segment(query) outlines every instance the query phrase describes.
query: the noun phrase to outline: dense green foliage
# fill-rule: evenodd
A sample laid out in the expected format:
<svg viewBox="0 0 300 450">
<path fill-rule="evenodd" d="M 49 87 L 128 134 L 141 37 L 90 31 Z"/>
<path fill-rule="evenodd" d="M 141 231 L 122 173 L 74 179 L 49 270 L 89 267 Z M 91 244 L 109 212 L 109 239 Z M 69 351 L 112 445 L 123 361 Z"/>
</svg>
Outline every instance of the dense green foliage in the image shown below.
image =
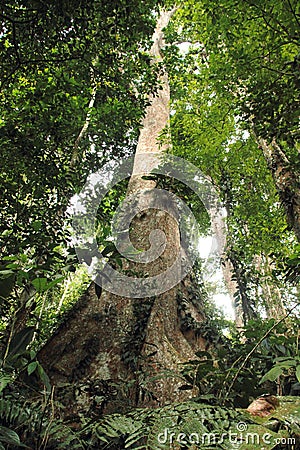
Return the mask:
<svg viewBox="0 0 300 450">
<path fill-rule="evenodd" d="M 227 432 L 241 417 L 232 407 L 246 407 L 252 398 L 265 392 L 300 396 L 299 321 L 299 280 L 300 262 L 295 209 L 300 185 L 299 140 L 299 69 L 300 9 L 296 0 L 269 0 L 262 2 L 223 0 L 219 2 L 186 0 L 181 3 L 166 32 L 165 60 L 171 87 L 171 131 L 173 152 L 198 166 L 213 182 L 227 211 L 227 259 L 231 262 L 237 287 L 235 295 L 236 305 L 243 308 L 244 331 L 240 330 L 220 316 L 213 305 L 206 305 L 207 320 L 202 323 L 199 333 L 208 338 L 211 347 L 181 367 L 183 389 L 198 389 L 198 398 L 194 401 L 150 410 L 134 410 L 125 415 L 101 416 L 105 395 L 95 393 L 90 411 L 80 417 L 80 423 L 64 423 L 62 407 L 54 398 L 54 390 L 45 371 L 37 359 L 37 352 L 86 288 L 89 280 L 68 244 L 70 238 L 66 211 L 71 197 L 82 188 L 88 174 L 106 163 L 134 153 L 149 93 L 157 93 L 160 64 L 151 64 L 147 53 L 159 6 L 174 2 L 126 0 L 78 0 L 45 2 L 38 0 L 3 0 L 0 13 L 0 101 L 1 196 L 0 205 L 0 329 L 1 333 L 0 404 L 0 449 L 18 448 L 25 444 L 34 449 L 84 448 L 160 448 L 155 440 L 165 427 L 175 433 Z M 125 182 L 109 192 L 99 208 L 97 236 L 99 245 L 107 248 L 107 257 L 114 258 L 114 251 L 109 249 L 110 221 L 126 187 Z M 204 236 L 209 228 L 207 213 L 192 193 L 177 183 L 161 180 L 163 188 L 171 187 L 194 211 Z M 299 426 L 285 416 L 275 433 L 285 427 L 295 435 L 300 435 Z M 279 167 L 278 159 L 265 151 L 271 144 L 279 148 L 285 166 Z M 282 179 L 287 175 L 286 189 L 282 190 Z M 278 318 L 272 318 L 272 309 L 278 311 Z M 129 352 L 128 360 L 132 362 L 135 356 Z M 198 289 L 203 288 L 200 274 Z M 144 332 L 139 328 L 136 338 Z"/>
<path fill-rule="evenodd" d="M 286 1 L 261 3 L 228 1 L 215 5 L 210 2 L 190 2 L 186 1 L 169 29 L 168 37 L 170 44 L 167 55 L 172 89 L 172 133 L 174 150 L 178 155 L 193 161 L 210 177 L 219 190 L 227 211 L 229 257 L 239 273 L 238 277 L 248 303 L 257 308 L 257 288 L 262 281 L 261 270 L 254 266 L 256 257 L 270 258 L 266 275 L 269 283 L 274 276 L 284 296 L 286 279 L 281 277 L 288 271 L 286 263 L 290 266 L 290 278 L 299 279 L 299 247 L 290 230 L 295 223 L 292 210 L 294 205 L 300 202 L 294 198 L 300 187 L 299 156 L 299 17 L 299 5 L 295 2 Z M 260 144 L 260 139 L 277 143 L 284 158 L 284 167 L 277 167 L 275 156 L 266 155 Z M 288 176 L 293 184 L 278 194 L 278 179 Z M 248 316 L 254 316 L 250 309 Z M 272 270 L 278 266 L 280 271 Z"/>
<path fill-rule="evenodd" d="M 2 187 L 1 230 L 3 237 L 3 252 L 15 254 L 34 247 L 36 254 L 47 258 L 53 256 L 52 249 L 64 239 L 63 232 L 64 210 L 71 196 L 82 184 L 87 174 L 109 158 L 120 157 L 125 153 L 132 152 L 137 135 L 139 122 L 148 92 L 153 85 L 155 70 L 149 68 L 149 59 L 142 47 L 146 48 L 155 20 L 149 13 L 155 2 L 109 3 L 95 2 L 52 2 L 51 8 L 39 2 L 21 2 L 15 1 L 3 5 L 1 45 L 2 84 L 1 97 L 1 183 Z M 76 145 L 76 139 L 89 116 L 89 133 Z M 95 88 L 95 101 L 93 110 L 89 112 L 89 103 Z"/>
<path fill-rule="evenodd" d="M 20 289 L 32 284 L 40 292 L 45 290 L 38 280 L 48 284 L 55 280 L 61 281 L 76 259 L 66 253 L 60 245 L 66 246 L 68 235 L 65 211 L 72 195 L 80 189 L 88 173 L 100 166 L 109 159 L 118 158 L 133 152 L 137 137 L 139 124 L 149 91 L 154 88 L 155 68 L 150 68 L 146 50 L 155 22 L 154 16 L 149 12 L 155 8 L 156 2 L 115 2 L 53 2 L 50 8 L 41 2 L 17 2 L 4 2 L 1 15 L 2 31 L 0 42 L 1 50 L 1 163 L 1 265 L 2 313 L 5 317 L 21 306 Z M 14 306 L 7 299 L 11 293 L 14 299 Z M 89 134 L 83 133 L 83 127 L 89 125 Z M 93 109 L 90 102 L 94 96 Z M 102 211 L 107 211 L 107 204 Z"/>
</svg>

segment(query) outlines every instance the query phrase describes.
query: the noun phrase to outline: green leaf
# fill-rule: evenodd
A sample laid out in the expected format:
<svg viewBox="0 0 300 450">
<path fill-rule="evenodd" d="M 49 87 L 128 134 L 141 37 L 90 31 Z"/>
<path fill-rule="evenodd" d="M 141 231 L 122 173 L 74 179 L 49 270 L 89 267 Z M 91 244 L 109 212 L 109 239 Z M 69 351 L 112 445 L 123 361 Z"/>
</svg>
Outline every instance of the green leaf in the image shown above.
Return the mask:
<svg viewBox="0 0 300 450">
<path fill-rule="evenodd" d="M 0 273 L 0 279 L 5 279 L 9 278 L 16 273 L 13 272 L 15 271 L 9 270 L 1 270 Z"/>
<path fill-rule="evenodd" d="M 24 353 L 24 352 L 31 341 L 35 330 L 35 327 L 30 326 L 32 327 L 27 327 L 16 334 L 12 339 L 10 343 L 8 356 L 7 359 L 9 359 L 14 356 L 17 355 Z"/>
<path fill-rule="evenodd" d="M 47 389 L 48 393 L 49 392 L 51 391 L 51 387 L 50 380 L 48 376 L 41 365 L 39 364 L 41 363 L 37 363 L 37 367 L 39 375 L 41 380 L 44 384 Z"/>
<path fill-rule="evenodd" d="M 62 276 L 55 279 L 48 283 L 47 278 L 37 278 L 32 281 L 32 283 L 34 287 L 38 293 L 42 293 L 50 289 L 59 283 L 64 279 L 64 276 Z"/>
<path fill-rule="evenodd" d="M 47 278 L 37 278 L 33 280 L 32 279 L 32 284 L 38 293 L 40 293 L 44 292 L 47 288 Z"/>
<path fill-rule="evenodd" d="M 299 364 L 296 368 L 296 377 L 299 383 L 300 381 L 300 366 Z"/>
<path fill-rule="evenodd" d="M 0 272 L 0 297 L 5 298 L 9 296 L 12 291 L 15 284 L 15 278 L 16 276 L 14 271 L 10 270 L 3 270 L 1 271 Z"/>
<path fill-rule="evenodd" d="M 3 442 L 7 444 L 22 447 L 26 447 L 25 445 L 20 442 L 20 439 L 17 433 L 4 426 L 0 426 L 0 442 Z"/>
<path fill-rule="evenodd" d="M 36 231 L 39 231 L 40 230 L 42 226 L 42 222 L 38 220 L 36 221 L 35 221 L 31 224 L 33 229 Z"/>
<path fill-rule="evenodd" d="M 28 375 L 31 375 L 36 369 L 38 365 L 38 362 L 37 361 L 33 361 L 35 362 L 31 362 L 28 366 L 27 369 Z"/>
<path fill-rule="evenodd" d="M 281 366 L 275 366 L 264 375 L 260 381 L 260 384 L 268 380 L 271 381 L 275 381 L 283 372 L 283 367 Z"/>
<path fill-rule="evenodd" d="M 13 378 L 9 376 L 5 375 L 0 378 L 0 394 L 10 382 L 13 381 Z"/>
<path fill-rule="evenodd" d="M 46 286 L 46 290 L 48 290 L 52 288 L 53 287 L 58 284 L 66 278 L 63 276 L 61 276 L 53 280 L 49 283 Z"/>
</svg>

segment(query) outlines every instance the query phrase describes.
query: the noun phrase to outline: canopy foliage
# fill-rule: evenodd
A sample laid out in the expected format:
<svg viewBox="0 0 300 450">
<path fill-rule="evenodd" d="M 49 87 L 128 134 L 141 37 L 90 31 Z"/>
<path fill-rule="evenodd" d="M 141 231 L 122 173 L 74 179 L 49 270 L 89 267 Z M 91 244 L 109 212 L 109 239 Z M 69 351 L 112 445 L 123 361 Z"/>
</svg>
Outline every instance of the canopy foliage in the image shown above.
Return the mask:
<svg viewBox="0 0 300 450">
<path fill-rule="evenodd" d="M 237 414 L 227 406 L 245 406 L 251 397 L 268 390 L 282 394 L 299 395 L 299 310 L 296 305 L 299 297 L 300 163 L 299 155 L 300 35 L 300 4 L 295 0 L 236 1 L 224 0 L 220 2 L 185 0 L 180 3 L 165 34 L 164 70 L 161 63 L 151 63 L 147 52 L 160 7 L 173 7 L 173 1 L 151 0 L 70 0 L 46 2 L 39 0 L 3 0 L 0 13 L 0 134 L 1 164 L 0 237 L 1 361 L 0 416 L 4 424 L 0 429 L 0 449 L 21 447 L 20 437 L 33 448 L 98 448 L 99 442 L 110 442 L 112 448 L 138 442 L 138 438 L 151 440 L 161 418 L 168 424 L 177 415 L 186 420 L 184 404 L 175 406 L 168 417 L 163 409 L 139 416 L 140 412 L 104 419 L 99 413 L 107 395 L 95 391 L 93 407 L 81 421 L 89 426 L 78 434 L 59 419 L 60 405 L 54 403 L 48 377 L 35 355 L 62 319 L 60 315 L 74 304 L 89 282 L 68 244 L 70 237 L 66 211 L 72 196 L 82 188 L 88 175 L 111 160 L 118 160 L 134 153 L 150 93 L 155 94 L 159 91 L 158 74 L 167 69 L 171 90 L 171 137 L 173 153 L 194 163 L 213 183 L 226 210 L 227 247 L 224 259 L 231 262 L 237 289 L 235 294 L 236 306 L 242 305 L 245 329 L 243 334 L 210 304 L 206 306 L 209 320 L 203 324 L 203 334 L 215 335 L 215 350 L 199 357 L 181 369 L 186 388 L 198 388 L 200 397 L 196 400 L 209 409 L 217 396 L 222 424 Z M 104 247 L 109 239 L 111 219 L 121 197 L 125 195 L 126 182 L 111 191 L 100 206 L 98 220 L 98 243 Z M 207 213 L 183 187 L 180 196 L 196 210 L 203 234 L 207 234 Z M 44 385 L 44 396 L 29 406 L 29 391 L 37 380 Z M 299 436 L 299 426 L 289 421 L 289 432 Z M 282 308 L 277 321 L 270 316 L 272 308 Z M 140 431 L 146 423 L 149 434 L 145 437 Z M 199 414 L 197 403 L 189 406 Z"/>
</svg>

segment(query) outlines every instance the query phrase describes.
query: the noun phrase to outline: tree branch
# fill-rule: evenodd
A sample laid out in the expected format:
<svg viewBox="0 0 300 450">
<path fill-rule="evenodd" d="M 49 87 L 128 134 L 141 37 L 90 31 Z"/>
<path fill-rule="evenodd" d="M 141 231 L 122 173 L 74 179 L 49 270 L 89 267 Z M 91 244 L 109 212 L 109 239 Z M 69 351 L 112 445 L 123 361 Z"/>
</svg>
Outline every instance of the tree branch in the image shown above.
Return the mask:
<svg viewBox="0 0 300 450">
<path fill-rule="evenodd" d="M 294 8 L 293 8 L 291 3 L 290 0 L 287 0 L 288 3 L 291 11 L 293 15 L 294 16 L 296 21 L 299 26 L 300 26 L 300 22 L 299 21 L 296 13 Z"/>
<path fill-rule="evenodd" d="M 91 98 L 88 107 L 88 111 L 86 117 L 85 122 L 75 142 L 73 149 L 72 158 L 71 157 L 70 167 L 73 168 L 76 164 L 78 159 L 79 149 L 80 144 L 88 129 L 89 124 L 90 122 L 92 109 L 93 109 L 96 97 L 97 89 L 97 84 L 95 78 L 95 74 L 93 68 L 91 68 L 91 73 L 92 91 Z M 97 62 L 98 58 L 99 57 L 97 57 L 94 64 L 93 65 Z"/>
</svg>

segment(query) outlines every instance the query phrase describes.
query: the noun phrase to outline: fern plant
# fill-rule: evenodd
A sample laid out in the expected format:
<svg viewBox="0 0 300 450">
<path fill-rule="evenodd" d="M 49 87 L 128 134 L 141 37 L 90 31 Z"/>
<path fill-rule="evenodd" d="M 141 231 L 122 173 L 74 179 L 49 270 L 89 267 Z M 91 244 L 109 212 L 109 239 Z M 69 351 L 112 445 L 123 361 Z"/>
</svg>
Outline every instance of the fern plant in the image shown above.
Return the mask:
<svg viewBox="0 0 300 450">
<path fill-rule="evenodd" d="M 216 405 L 212 405 L 205 403 L 198 403 L 194 401 L 187 402 L 166 406 L 162 408 L 152 409 L 137 409 L 125 415 L 115 414 L 106 417 L 98 424 L 92 424 L 90 442 L 91 448 L 96 449 L 125 449 L 146 450 L 178 448 L 197 448 L 193 445 L 199 442 L 200 436 L 210 436 L 213 434 L 220 436 L 229 430 L 233 423 L 237 423 L 241 415 L 237 411 Z M 204 443 L 201 448 L 209 448 L 210 443 L 208 439 L 207 445 Z M 226 444 L 220 444 L 219 449 L 226 448 Z"/>
<path fill-rule="evenodd" d="M 36 400 L 27 401 L 24 399 L 18 399 L 13 394 L 0 399 L 0 420 L 3 425 L 0 429 L 0 450 L 5 449 L 4 445 L 13 445 L 13 448 L 24 447 L 30 448 L 35 450 L 74 449 L 86 449 L 85 443 L 80 439 L 80 435 L 63 423 L 59 417 L 55 417 L 55 406 L 50 401 L 48 405 L 42 403 L 40 397 Z"/>
</svg>

